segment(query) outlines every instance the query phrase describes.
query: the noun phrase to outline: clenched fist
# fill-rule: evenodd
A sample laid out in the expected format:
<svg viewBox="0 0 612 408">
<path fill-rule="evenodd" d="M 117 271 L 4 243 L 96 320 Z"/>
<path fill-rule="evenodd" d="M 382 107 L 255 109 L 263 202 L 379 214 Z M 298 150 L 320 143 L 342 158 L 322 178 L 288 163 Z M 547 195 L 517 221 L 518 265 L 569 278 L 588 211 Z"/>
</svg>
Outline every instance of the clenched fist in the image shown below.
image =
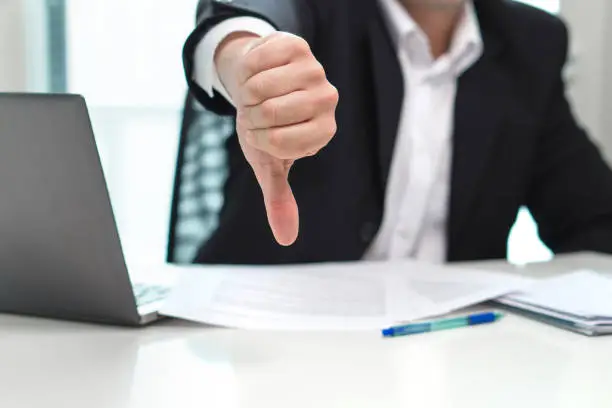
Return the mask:
<svg viewBox="0 0 612 408">
<path fill-rule="evenodd" d="M 313 55 L 307 42 L 299 37 L 285 33 L 277 33 L 264 38 L 245 33 L 236 33 L 227 38 L 219 47 L 215 59 L 220 78 L 233 100 L 237 110 L 237 130 L 240 143 L 246 159 L 252 168 L 263 193 L 269 223 L 276 239 L 280 245 L 292 245 L 298 237 L 299 221 L 297 204 L 288 182 L 289 171 L 295 160 L 313 155 L 329 143 L 336 132 L 335 112 L 338 102 L 338 91 L 328 81 L 323 67 Z"/>
</svg>

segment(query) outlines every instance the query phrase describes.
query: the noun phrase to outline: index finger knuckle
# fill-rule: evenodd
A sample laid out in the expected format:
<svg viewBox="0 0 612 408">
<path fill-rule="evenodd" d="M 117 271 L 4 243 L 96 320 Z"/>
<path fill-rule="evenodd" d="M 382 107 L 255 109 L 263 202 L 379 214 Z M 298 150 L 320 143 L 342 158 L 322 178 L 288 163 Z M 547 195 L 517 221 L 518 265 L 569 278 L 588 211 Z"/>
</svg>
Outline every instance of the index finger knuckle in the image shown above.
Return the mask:
<svg viewBox="0 0 612 408">
<path fill-rule="evenodd" d="M 242 95 L 243 101 L 249 105 L 253 105 L 259 103 L 263 99 L 265 90 L 265 85 L 264 81 L 257 79 L 253 78 L 248 80 L 243 87 L 243 93 Z"/>
<path fill-rule="evenodd" d="M 300 37 L 296 36 L 290 36 L 287 40 L 290 47 L 294 55 L 301 56 L 307 56 L 312 54 L 310 45 L 306 40 Z"/>
<path fill-rule="evenodd" d="M 243 59 L 241 69 L 241 73 L 244 81 L 246 81 L 256 74 L 260 71 L 262 65 L 263 53 L 259 50 L 255 50 L 246 55 Z"/>
</svg>

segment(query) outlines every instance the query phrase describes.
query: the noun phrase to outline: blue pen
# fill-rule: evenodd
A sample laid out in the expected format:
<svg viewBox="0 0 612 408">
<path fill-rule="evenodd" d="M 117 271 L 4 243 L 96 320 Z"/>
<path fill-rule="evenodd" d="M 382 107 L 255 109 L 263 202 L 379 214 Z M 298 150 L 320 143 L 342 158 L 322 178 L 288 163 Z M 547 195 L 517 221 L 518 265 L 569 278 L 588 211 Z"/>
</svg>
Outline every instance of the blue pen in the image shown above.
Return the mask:
<svg viewBox="0 0 612 408">
<path fill-rule="evenodd" d="M 503 317 L 503 314 L 498 312 L 489 312 L 487 313 L 477 314 L 461 317 L 437 320 L 428 322 L 416 323 L 388 328 L 383 330 L 382 333 L 384 337 L 394 337 L 410 335 L 458 328 L 477 325 L 492 323 Z"/>
</svg>

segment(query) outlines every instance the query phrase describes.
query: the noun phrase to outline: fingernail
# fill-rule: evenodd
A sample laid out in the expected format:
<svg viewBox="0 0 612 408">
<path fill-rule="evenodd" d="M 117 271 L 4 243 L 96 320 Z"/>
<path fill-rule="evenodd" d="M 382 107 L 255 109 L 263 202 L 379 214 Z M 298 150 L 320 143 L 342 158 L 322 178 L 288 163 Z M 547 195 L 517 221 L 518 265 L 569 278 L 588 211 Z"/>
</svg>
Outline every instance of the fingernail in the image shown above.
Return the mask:
<svg viewBox="0 0 612 408">
<path fill-rule="evenodd" d="M 297 234 L 295 233 L 291 233 L 285 232 L 281 233 L 279 232 L 275 232 L 275 238 L 277 241 L 279 245 L 287 247 L 291 246 L 296 242 L 297 238 Z"/>
</svg>

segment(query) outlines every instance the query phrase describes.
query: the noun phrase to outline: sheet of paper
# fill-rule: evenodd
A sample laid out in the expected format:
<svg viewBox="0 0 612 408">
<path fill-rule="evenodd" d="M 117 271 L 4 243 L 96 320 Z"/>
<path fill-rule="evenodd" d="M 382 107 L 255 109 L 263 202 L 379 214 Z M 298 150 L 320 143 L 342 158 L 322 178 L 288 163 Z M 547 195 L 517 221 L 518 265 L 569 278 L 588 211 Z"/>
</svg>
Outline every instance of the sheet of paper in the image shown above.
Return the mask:
<svg viewBox="0 0 612 408">
<path fill-rule="evenodd" d="M 414 307 L 408 303 L 399 309 L 398 317 L 402 320 L 415 320 L 449 313 L 453 311 L 494 299 L 519 289 L 525 289 L 531 287 L 535 281 L 521 276 L 490 271 L 474 270 L 465 268 L 431 265 L 408 261 L 389 264 L 387 267 L 397 280 L 404 293 L 397 293 L 397 299 L 406 300 L 405 292 L 412 296 L 418 296 L 422 307 L 417 316 L 413 316 Z"/>
<path fill-rule="evenodd" d="M 182 272 L 177 284 L 162 310 L 165 315 L 216 325 L 252 329 L 314 330 L 345 330 L 378 329 L 404 321 L 416 320 L 446 313 L 525 288 L 531 281 L 506 275 L 404 262 L 389 263 L 350 263 L 298 266 L 264 267 L 190 267 Z"/>
<path fill-rule="evenodd" d="M 308 267 L 203 267 L 184 271 L 176 287 L 162 310 L 163 314 L 216 325 L 254 329 L 367 329 L 388 324 L 387 292 L 388 284 L 386 279 L 356 269 L 349 274 L 347 269 L 341 268 L 336 269 Z"/>
<path fill-rule="evenodd" d="M 582 270 L 557 277 L 546 279 L 536 284 L 527 292 L 515 294 L 504 297 L 504 300 L 512 301 L 513 305 L 525 304 L 576 316 L 576 321 L 583 319 L 602 320 L 612 320 L 612 280 L 592 271 Z"/>
</svg>

